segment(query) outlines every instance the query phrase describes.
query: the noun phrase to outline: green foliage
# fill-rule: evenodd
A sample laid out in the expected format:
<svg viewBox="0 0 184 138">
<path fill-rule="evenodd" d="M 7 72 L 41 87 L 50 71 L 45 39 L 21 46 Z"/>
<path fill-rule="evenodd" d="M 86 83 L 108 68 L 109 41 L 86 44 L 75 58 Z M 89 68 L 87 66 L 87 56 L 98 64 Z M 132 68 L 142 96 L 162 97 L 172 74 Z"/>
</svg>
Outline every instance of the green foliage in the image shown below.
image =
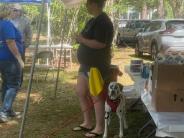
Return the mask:
<svg viewBox="0 0 184 138">
<path fill-rule="evenodd" d="M 37 5 L 23 5 L 23 7 L 26 12 L 27 16 L 29 16 L 29 17 L 31 21 L 36 17 L 38 17 L 40 13 L 39 10 L 39 6 Z"/>
<path fill-rule="evenodd" d="M 166 18 L 170 19 L 174 17 L 172 10 L 172 8 L 168 1 L 165 1 L 165 5 L 166 19 L 168 19 Z"/>
<path fill-rule="evenodd" d="M 78 22 L 78 32 L 82 30 L 82 29 L 85 25 L 85 24 L 90 17 L 90 15 L 89 15 L 85 6 L 85 4 L 83 4 L 80 6 L 80 10 L 77 18 Z"/>
<path fill-rule="evenodd" d="M 74 44 L 72 46 L 73 49 L 78 49 L 79 45 L 78 43 Z"/>
<path fill-rule="evenodd" d="M 52 33 L 53 37 L 57 37 L 60 36 L 61 32 L 62 22 L 62 20 L 65 18 L 63 17 L 65 13 L 64 12 L 64 7 L 63 3 L 60 2 L 62 1 L 57 0 L 53 0 L 51 4 L 51 18 L 50 16 L 51 24 L 51 35 Z"/>
</svg>

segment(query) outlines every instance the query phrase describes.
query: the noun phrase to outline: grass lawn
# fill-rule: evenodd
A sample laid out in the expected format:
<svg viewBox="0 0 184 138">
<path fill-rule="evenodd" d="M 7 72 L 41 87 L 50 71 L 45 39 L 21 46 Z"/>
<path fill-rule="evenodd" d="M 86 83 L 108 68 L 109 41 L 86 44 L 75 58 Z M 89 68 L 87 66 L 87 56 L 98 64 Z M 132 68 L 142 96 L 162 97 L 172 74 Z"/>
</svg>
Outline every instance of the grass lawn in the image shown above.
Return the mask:
<svg viewBox="0 0 184 138">
<path fill-rule="evenodd" d="M 72 69 L 66 69 L 65 71 L 61 71 L 60 74 L 59 85 L 56 98 L 54 98 L 54 92 L 55 80 L 51 77 L 52 73 L 50 73 L 47 81 L 44 81 L 41 77 L 38 82 L 34 81 L 32 89 L 31 96 L 24 134 L 24 138 L 84 138 L 84 132 L 74 132 L 70 129 L 80 124 L 82 120 L 82 115 L 80 109 L 78 100 L 75 94 L 75 88 L 78 64 L 74 64 Z M 125 85 L 130 85 L 134 83 L 133 81 L 125 71 L 124 73 L 124 67 L 129 64 L 131 59 L 135 58 L 133 54 L 133 49 L 128 48 L 124 49 L 118 49 L 114 50 L 112 63 L 119 65 L 121 71 L 125 74 L 117 80 L 121 83 Z M 129 111 L 127 114 L 127 118 L 129 127 L 125 132 L 126 135 L 125 138 L 136 138 L 138 131 L 143 124 L 149 119 L 149 115 L 142 110 L 137 110 L 133 111 Z M 7 123 L 0 123 L 0 138 L 14 138 L 18 137 L 21 121 L 21 119 L 14 119 Z M 25 77 L 23 87 L 20 91 L 17 97 L 15 102 L 14 107 L 16 111 L 23 111 L 24 101 L 25 103 L 26 92 L 29 76 L 29 70 L 25 72 Z M 109 138 L 117 137 L 119 130 L 118 121 L 116 115 L 112 115 L 111 128 L 109 131 Z M 56 75 L 56 71 L 52 72 L 57 76 Z M 147 129 L 146 133 L 149 131 Z M 147 57 L 144 58 L 147 60 Z"/>
</svg>

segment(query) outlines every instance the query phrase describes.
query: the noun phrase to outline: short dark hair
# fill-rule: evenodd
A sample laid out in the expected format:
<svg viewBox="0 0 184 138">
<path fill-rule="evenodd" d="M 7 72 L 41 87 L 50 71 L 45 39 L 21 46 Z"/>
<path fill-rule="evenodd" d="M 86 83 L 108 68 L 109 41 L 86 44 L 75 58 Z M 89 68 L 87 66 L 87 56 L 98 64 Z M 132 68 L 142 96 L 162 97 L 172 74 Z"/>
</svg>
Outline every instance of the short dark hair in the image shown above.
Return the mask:
<svg viewBox="0 0 184 138">
<path fill-rule="evenodd" d="M 88 0 L 90 4 L 91 3 L 95 3 L 99 6 L 97 7 L 103 8 L 105 4 L 105 1 L 107 0 Z"/>
</svg>

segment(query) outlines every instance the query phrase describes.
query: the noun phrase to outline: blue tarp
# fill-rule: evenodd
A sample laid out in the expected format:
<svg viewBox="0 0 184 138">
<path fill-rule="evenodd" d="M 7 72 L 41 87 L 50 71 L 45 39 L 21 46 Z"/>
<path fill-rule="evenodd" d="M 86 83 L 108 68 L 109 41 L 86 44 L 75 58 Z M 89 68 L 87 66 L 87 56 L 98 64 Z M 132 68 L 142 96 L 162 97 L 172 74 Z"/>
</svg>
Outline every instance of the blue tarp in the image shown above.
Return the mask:
<svg viewBox="0 0 184 138">
<path fill-rule="evenodd" d="M 0 2 L 5 3 L 40 3 L 43 1 L 41 0 L 0 0 Z M 50 2 L 50 0 L 45 0 L 45 4 L 46 3 Z"/>
</svg>

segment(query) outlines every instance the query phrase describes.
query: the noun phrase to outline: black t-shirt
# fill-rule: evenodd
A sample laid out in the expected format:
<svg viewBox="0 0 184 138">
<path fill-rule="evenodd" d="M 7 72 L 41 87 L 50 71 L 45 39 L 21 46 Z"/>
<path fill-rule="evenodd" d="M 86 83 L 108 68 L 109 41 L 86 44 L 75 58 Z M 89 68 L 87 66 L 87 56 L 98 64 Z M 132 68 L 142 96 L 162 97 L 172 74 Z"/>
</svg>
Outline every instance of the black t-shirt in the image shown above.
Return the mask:
<svg viewBox="0 0 184 138">
<path fill-rule="evenodd" d="M 80 45 L 77 52 L 78 60 L 80 64 L 90 67 L 98 67 L 101 71 L 102 73 L 108 69 L 106 68 L 109 68 L 111 61 L 111 48 L 113 37 L 113 25 L 111 21 L 107 15 L 105 14 L 107 13 L 103 13 L 98 16 L 98 17 L 90 19 L 87 23 L 85 27 L 81 33 L 83 36 L 84 37 L 88 39 L 96 40 L 105 44 L 106 44 L 106 47 L 101 49 L 99 49 L 89 48 L 89 47 L 82 44 L 80 44 Z"/>
</svg>

